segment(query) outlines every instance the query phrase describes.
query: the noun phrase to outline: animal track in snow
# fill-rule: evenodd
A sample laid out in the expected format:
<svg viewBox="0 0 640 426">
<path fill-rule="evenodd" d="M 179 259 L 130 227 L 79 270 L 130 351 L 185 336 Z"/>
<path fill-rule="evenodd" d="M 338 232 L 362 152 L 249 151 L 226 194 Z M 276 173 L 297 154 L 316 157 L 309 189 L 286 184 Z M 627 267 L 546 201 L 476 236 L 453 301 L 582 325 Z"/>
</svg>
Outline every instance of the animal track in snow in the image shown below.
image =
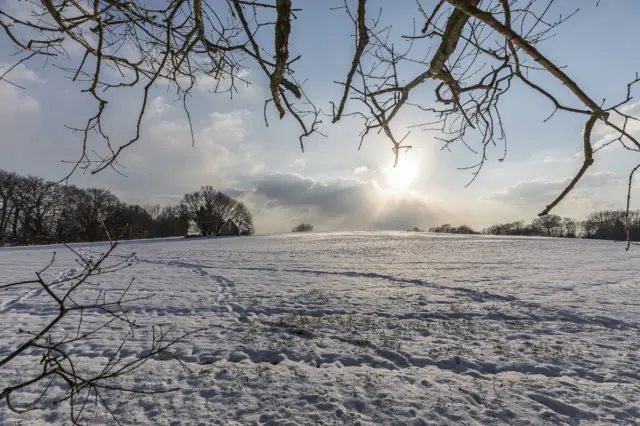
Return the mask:
<svg viewBox="0 0 640 426">
<path fill-rule="evenodd" d="M 37 288 L 31 290 L 19 297 L 14 299 L 10 299 L 1 303 L 0 304 L 0 311 L 3 312 L 10 309 L 14 305 L 20 304 L 30 299 L 39 297 L 39 296 L 46 291 L 42 288 Z M 59 287 L 63 284 L 73 279 L 77 274 L 79 272 L 77 268 L 69 268 L 57 274 L 59 276 L 47 284 L 50 289 L 54 289 Z"/>
</svg>

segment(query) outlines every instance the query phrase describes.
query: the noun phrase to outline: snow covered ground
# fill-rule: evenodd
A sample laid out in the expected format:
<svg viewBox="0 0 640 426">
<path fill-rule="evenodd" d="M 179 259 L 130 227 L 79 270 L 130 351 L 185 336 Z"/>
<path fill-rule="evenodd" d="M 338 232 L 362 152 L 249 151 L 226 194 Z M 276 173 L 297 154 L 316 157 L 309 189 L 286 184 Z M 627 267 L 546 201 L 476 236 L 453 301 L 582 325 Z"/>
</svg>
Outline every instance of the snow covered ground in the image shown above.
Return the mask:
<svg viewBox="0 0 640 426">
<path fill-rule="evenodd" d="M 546 424 L 640 424 L 640 250 L 625 252 L 621 243 L 537 238 L 503 238 L 440 236 L 410 233 L 335 233 L 218 239 L 127 242 L 118 247 L 117 256 L 136 252 L 132 267 L 99 280 L 104 291 L 122 288 L 135 276 L 131 296 L 155 295 L 132 305 L 131 315 L 144 327 L 122 350 L 121 356 L 135 357 L 148 347 L 150 325 L 174 326 L 176 333 L 207 327 L 174 347 L 174 354 L 188 369 L 171 359 L 155 359 L 121 382 L 144 390 L 178 386 L 179 391 L 158 395 L 108 394 L 110 405 L 122 423 L 136 425 L 301 425 Z M 38 289 L 15 288 L 0 292 L 0 358 L 16 345 L 14 331 L 32 328 L 52 312 L 50 303 Z M 49 262 L 52 250 L 58 251 L 57 261 L 49 276 L 60 281 L 74 270 L 73 256 L 63 248 L 41 247 L 22 249 L 0 249 L 0 284 L 30 277 Z M 70 348 L 87 366 L 103 364 L 120 343 L 117 331 L 104 330 L 97 338 Z M 0 425 L 64 424 L 68 418 L 68 406 L 18 417 L 0 403 Z M 0 373 L 0 390 L 26 375 L 23 367 L 35 361 L 27 355 Z M 87 424 L 115 424 L 107 412 L 99 407 L 84 414 Z M 105 251 L 104 244 L 74 246 L 83 254 Z"/>
</svg>

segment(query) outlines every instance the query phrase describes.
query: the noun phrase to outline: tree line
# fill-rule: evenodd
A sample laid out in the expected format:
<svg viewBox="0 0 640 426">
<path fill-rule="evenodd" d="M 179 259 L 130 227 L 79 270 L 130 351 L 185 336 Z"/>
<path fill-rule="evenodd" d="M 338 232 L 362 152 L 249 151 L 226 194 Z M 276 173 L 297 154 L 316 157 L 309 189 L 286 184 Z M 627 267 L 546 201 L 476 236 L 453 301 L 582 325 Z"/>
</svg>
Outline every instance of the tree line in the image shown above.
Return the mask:
<svg viewBox="0 0 640 426">
<path fill-rule="evenodd" d="M 107 237 L 124 240 L 129 239 L 154 238 L 185 236 L 192 230 L 201 235 L 216 235 L 226 220 L 231 219 L 239 226 L 241 236 L 254 234 L 252 215 L 243 203 L 209 186 L 204 186 L 199 190 L 186 194 L 179 204 L 170 206 L 129 204 L 121 201 L 109 190 L 97 188 L 81 188 L 71 185 L 61 185 L 31 175 L 25 176 L 0 170 L 0 245 L 19 245 L 103 241 Z"/>
<path fill-rule="evenodd" d="M 578 221 L 574 219 L 551 214 L 535 218 L 530 224 L 522 220 L 513 222 L 495 224 L 486 228 L 479 232 L 466 225 L 462 225 L 457 227 L 446 224 L 430 228 L 428 232 L 460 234 L 474 234 L 520 236 L 539 236 L 573 238 L 600 239 L 622 241 L 627 240 L 629 235 L 630 241 L 640 241 L 640 210 L 629 212 L 628 217 L 625 210 L 607 210 L 591 213 L 584 221 Z"/>
<path fill-rule="evenodd" d="M 429 232 L 440 233 L 463 234 L 478 234 L 480 233 L 474 230 L 469 226 L 467 225 L 461 225 L 457 227 L 453 226 L 449 224 L 446 224 L 435 227 L 429 228 Z"/>
</svg>

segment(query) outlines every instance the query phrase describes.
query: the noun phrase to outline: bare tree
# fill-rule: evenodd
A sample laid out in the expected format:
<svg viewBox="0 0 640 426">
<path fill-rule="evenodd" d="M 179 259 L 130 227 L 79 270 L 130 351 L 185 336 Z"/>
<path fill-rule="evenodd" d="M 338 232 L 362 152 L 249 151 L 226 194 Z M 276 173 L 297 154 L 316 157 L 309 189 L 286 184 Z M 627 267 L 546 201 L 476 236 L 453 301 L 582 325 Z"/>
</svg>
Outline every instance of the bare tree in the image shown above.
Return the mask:
<svg viewBox="0 0 640 426">
<path fill-rule="evenodd" d="M 532 226 L 536 229 L 542 232 L 547 236 L 552 237 L 560 236 L 562 232 L 562 219 L 559 215 L 550 214 L 533 219 Z"/>
<path fill-rule="evenodd" d="M 162 209 L 160 205 L 158 204 L 154 204 L 156 205 L 147 205 L 143 206 L 143 208 L 151 218 L 151 219 L 156 220 L 160 217 Z"/>
<path fill-rule="evenodd" d="M 627 251 L 632 244 L 637 246 L 640 239 L 640 211 L 636 210 L 609 210 L 607 211 L 600 211 L 591 213 L 580 225 L 583 237 L 591 239 L 605 239 L 619 241 L 627 241 Z"/>
<path fill-rule="evenodd" d="M 10 173 L 0 170 L 0 201 L 1 205 L 0 214 L 0 242 L 3 242 L 10 238 L 9 226 L 12 224 L 12 217 L 17 214 L 16 211 L 17 207 L 16 202 L 16 194 L 19 190 L 19 186 L 20 180 L 18 175 L 14 173 Z"/>
<path fill-rule="evenodd" d="M 436 233 L 440 233 L 461 234 L 465 235 L 474 234 L 479 234 L 474 229 L 467 225 L 461 225 L 456 227 L 449 224 L 445 224 L 438 226 L 429 228 L 429 232 Z"/>
<path fill-rule="evenodd" d="M 253 217 L 250 211 L 245 204 L 236 200 L 236 208 L 234 212 L 233 219 L 239 229 L 241 235 L 246 236 L 253 235 L 255 231 L 253 223 Z"/>
<path fill-rule="evenodd" d="M 19 245 L 98 241 L 104 240 L 105 230 L 112 235 L 118 235 L 120 239 L 154 238 L 186 235 L 188 227 L 188 215 L 177 206 L 167 206 L 162 209 L 159 205 L 141 206 L 124 203 L 108 190 L 96 188 L 78 188 L 71 185 L 63 185 L 32 176 L 22 176 L 0 170 L 0 244 Z M 210 209 L 205 211 L 216 225 L 212 232 L 217 230 L 226 219 L 232 218 L 239 227 L 242 235 L 250 235 L 254 232 L 252 215 L 244 204 L 216 191 L 211 188 Z"/>
<path fill-rule="evenodd" d="M 331 113 L 325 114 L 306 96 L 301 79 L 293 77 L 299 54 L 291 53 L 292 22 L 303 10 L 294 8 L 292 0 L 261 2 L 238 0 L 163 0 L 149 7 L 145 1 L 95 0 L 88 5 L 80 1 L 54 0 L 24 0 L 32 16 L 28 19 L 13 15 L 4 8 L 0 9 L 0 25 L 16 50 L 17 65 L 41 56 L 54 63 L 57 58 L 70 58 L 66 63 L 56 64 L 95 101 L 96 107 L 83 126 L 70 127 L 84 137 L 81 152 L 74 165 L 96 173 L 108 167 L 118 168 L 120 154 L 139 140 L 151 88 L 158 83 L 170 83 L 183 103 L 189 120 L 188 98 L 194 86 L 205 76 L 215 80 L 215 92 L 234 94 L 239 83 L 248 83 L 246 69 L 254 70 L 269 82 L 269 97 L 264 101 L 265 121 L 268 126 L 268 108 L 274 108 L 279 118 L 290 116 L 300 127 L 300 147 L 304 150 L 303 139 L 317 132 L 325 115 L 335 123 L 348 116 L 363 119 L 361 142 L 371 133 L 383 133 L 390 142 L 396 164 L 400 152 L 412 148 L 405 142 L 411 130 L 401 127 L 396 118 L 409 108 L 424 114 L 424 120 L 413 128 L 431 131 L 445 149 L 460 143 L 477 154 L 477 161 L 464 169 L 471 170 L 473 182 L 486 164 L 490 148 L 501 145 L 499 162 L 507 155 L 507 142 L 501 114 L 502 99 L 512 86 L 519 85 L 548 100 L 551 107 L 550 119 L 559 112 L 584 118 L 583 163 L 565 189 L 540 212 L 541 217 L 549 213 L 570 193 L 592 164 L 599 148 L 593 148 L 592 133 L 597 123 L 616 135 L 606 144 L 619 144 L 633 153 L 640 151 L 640 142 L 628 131 L 628 124 L 636 119 L 623 108 L 631 102 L 633 86 L 640 80 L 637 74 L 620 85 L 627 95 L 613 102 L 599 102 L 579 85 L 569 71 L 546 57 L 540 45 L 554 34 L 556 28 L 575 14 L 553 18 L 555 0 L 462 0 L 416 1 L 415 14 L 407 14 L 405 27 L 414 29 L 400 36 L 385 21 L 384 11 L 374 9 L 364 0 L 345 0 L 341 9 L 350 18 L 354 31 L 354 54 L 350 64 L 346 64 L 341 98 L 332 104 Z M 139 106 L 134 135 L 117 143 L 111 140 L 103 116 L 113 91 L 139 89 Z M 87 144 L 91 134 L 105 141 L 107 153 L 94 158 Z M 69 45 L 83 52 L 75 59 L 66 54 Z M 560 96 L 559 86 L 567 89 L 571 97 Z M 9 82 L 11 66 L 0 78 Z M 629 179 L 629 194 L 633 181 L 633 172 Z"/>
<path fill-rule="evenodd" d="M 218 235 L 221 228 L 227 219 L 231 219 L 239 226 L 240 230 L 243 235 L 249 235 L 253 233 L 253 226 L 251 214 L 243 203 L 217 190 L 210 186 L 203 186 L 200 190 L 185 194 L 180 204 L 180 208 L 183 215 L 193 222 L 203 236 L 214 236 Z"/>
<path fill-rule="evenodd" d="M 158 219 L 158 228 L 155 235 L 160 237 L 173 236 L 183 236 L 187 235 L 189 226 L 189 219 L 181 213 L 179 206 L 167 206 L 161 209 Z"/>
<path fill-rule="evenodd" d="M 117 424 L 121 424 L 109 405 L 107 394 L 114 392 L 122 392 L 140 395 L 163 393 L 175 390 L 171 388 L 156 390 L 123 387 L 117 380 L 130 374 L 151 360 L 160 357 L 178 360 L 171 354 L 170 347 L 199 329 L 176 336 L 172 330 L 152 326 L 150 346 L 146 352 L 134 357 L 124 357 L 121 352 L 130 338 L 134 337 L 141 327 L 128 315 L 128 305 L 148 299 L 153 296 L 129 297 L 129 292 L 134 282 L 132 278 L 118 294 L 96 289 L 94 279 L 118 272 L 130 265 L 131 255 L 112 262 L 110 258 L 117 246 L 117 242 L 111 242 L 106 251 L 96 256 L 88 257 L 68 247 L 75 255 L 79 271 L 70 276 L 52 281 L 46 279 L 46 273 L 56 260 L 55 252 L 49 264 L 35 274 L 35 278 L 0 285 L 0 292 L 15 287 L 29 289 L 48 299 L 55 307 L 43 323 L 34 322 L 31 330 L 21 330 L 15 334 L 16 339 L 9 341 L 16 346 L 0 358 L 0 375 L 5 379 L 14 378 L 13 384 L 0 390 L 0 398 L 10 410 L 19 413 L 45 409 L 62 404 L 68 404 L 72 424 L 79 424 L 92 406 L 102 406 Z M 110 329 L 123 340 L 103 364 L 92 359 L 90 366 L 83 365 L 74 349 L 75 345 L 91 342 Z M 5 309 L 1 321 L 5 324 L 11 324 Z M 13 372 L 19 363 L 21 367 L 21 375 L 15 376 Z M 39 395 L 31 400 L 25 399 L 34 392 Z M 69 332 L 69 325 L 73 326 L 73 332 Z"/>
<path fill-rule="evenodd" d="M 522 220 L 518 221 L 512 222 L 511 223 L 497 224 L 493 225 L 487 228 L 482 231 L 483 234 L 492 235 L 533 235 L 536 230 L 532 226 L 528 225 Z"/>
<path fill-rule="evenodd" d="M 562 236 L 569 238 L 576 238 L 578 235 L 578 222 L 574 219 L 566 217 L 562 219 Z"/>
<path fill-rule="evenodd" d="M 292 232 L 313 232 L 313 230 L 314 228 L 312 224 L 304 223 L 302 223 L 292 228 Z"/>
</svg>

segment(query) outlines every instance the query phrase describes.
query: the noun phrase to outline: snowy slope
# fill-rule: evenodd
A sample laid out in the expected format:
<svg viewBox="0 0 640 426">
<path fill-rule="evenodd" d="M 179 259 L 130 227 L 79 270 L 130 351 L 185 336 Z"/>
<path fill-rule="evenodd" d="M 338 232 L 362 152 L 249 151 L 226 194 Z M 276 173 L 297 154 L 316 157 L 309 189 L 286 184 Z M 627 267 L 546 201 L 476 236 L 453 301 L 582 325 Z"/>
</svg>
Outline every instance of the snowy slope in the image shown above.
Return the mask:
<svg viewBox="0 0 640 426">
<path fill-rule="evenodd" d="M 150 325 L 174 326 L 177 334 L 207 325 L 207 329 L 174 347 L 174 354 L 189 368 L 184 370 L 175 360 L 154 360 L 122 383 L 139 388 L 180 387 L 178 392 L 153 396 L 108 395 L 113 411 L 124 424 L 147 425 L 310 425 L 535 424 L 640 424 L 640 250 L 625 252 L 621 243 L 535 238 L 459 237 L 409 233 L 337 233 L 198 240 L 123 243 L 116 253 L 121 256 L 136 252 L 132 267 L 100 280 L 102 290 L 122 288 L 130 277 L 136 277 L 132 295 L 155 295 L 134 305 L 131 315 L 144 327 L 124 348 L 121 356 L 134 357 L 145 351 Z M 14 330 L 32 327 L 52 311 L 43 295 L 35 289 L 12 288 L 0 293 L 0 358 L 16 345 Z M 0 283 L 27 278 L 50 261 L 52 248 L 0 249 Z M 117 333 L 105 330 L 98 338 L 70 349 L 89 366 L 102 364 L 120 344 Z M 67 421 L 67 406 L 17 417 L 0 402 L 0 425 L 63 424 Z M 74 266 L 71 254 L 57 246 L 58 260 L 49 275 L 62 281 Z M 105 411 L 99 407 L 86 413 L 87 424 L 115 424 Z M 16 364 L 0 373 L 0 388 L 6 387 L 25 372 Z M 102 244 L 76 246 L 83 254 L 106 250 Z"/>
</svg>

